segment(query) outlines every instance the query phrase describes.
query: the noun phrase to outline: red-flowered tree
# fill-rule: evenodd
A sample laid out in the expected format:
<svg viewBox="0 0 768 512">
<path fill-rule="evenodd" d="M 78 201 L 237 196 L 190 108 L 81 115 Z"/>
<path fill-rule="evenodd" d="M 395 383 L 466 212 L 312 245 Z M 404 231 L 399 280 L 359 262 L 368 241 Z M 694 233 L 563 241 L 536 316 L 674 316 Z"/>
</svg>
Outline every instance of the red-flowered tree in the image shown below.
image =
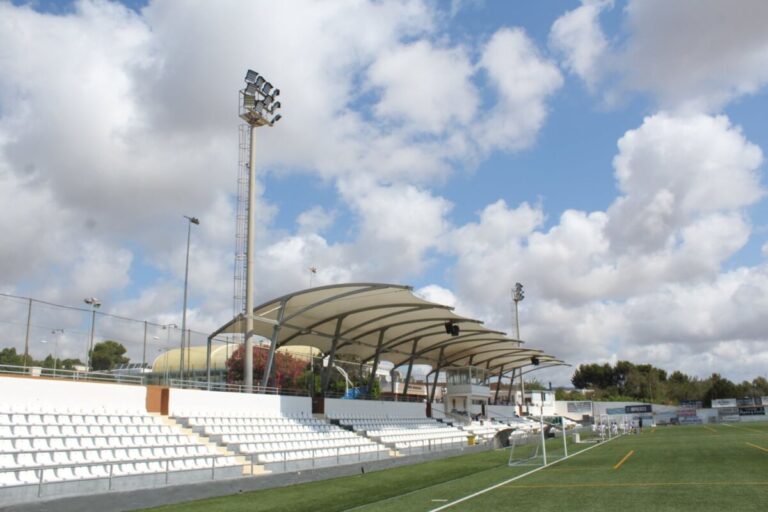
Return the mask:
<svg viewBox="0 0 768 512">
<path fill-rule="evenodd" d="M 309 366 L 308 362 L 286 353 L 276 352 L 274 361 L 275 371 L 275 381 L 270 385 L 287 388 L 297 387 L 299 378 Z M 242 383 L 244 379 L 244 362 L 245 350 L 244 345 L 240 345 L 232 354 L 227 361 L 227 382 L 232 383 Z M 254 383 L 261 381 L 267 361 L 269 352 L 267 348 L 253 347 L 253 367 Z"/>
</svg>

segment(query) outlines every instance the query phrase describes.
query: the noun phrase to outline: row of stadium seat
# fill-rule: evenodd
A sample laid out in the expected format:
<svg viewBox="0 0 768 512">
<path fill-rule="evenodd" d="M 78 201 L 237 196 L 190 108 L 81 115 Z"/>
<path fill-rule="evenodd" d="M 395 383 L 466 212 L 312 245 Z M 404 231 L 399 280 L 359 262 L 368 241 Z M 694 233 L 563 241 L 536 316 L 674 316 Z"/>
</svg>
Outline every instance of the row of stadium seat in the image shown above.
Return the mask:
<svg viewBox="0 0 768 512">
<path fill-rule="evenodd" d="M 30 426 L 0 425 L 0 437 L 57 437 L 80 436 L 123 436 L 146 435 L 167 435 L 175 432 L 171 426 L 159 425 L 144 425 L 122 426 L 107 425 L 73 426 L 43 425 Z"/>
<path fill-rule="evenodd" d="M 127 448 L 92 450 L 79 450 L 44 452 L 20 452 L 15 454 L 7 453 L 0 453 L 0 469 L 12 469 L 43 466 L 52 466 L 106 462 L 146 461 L 160 459 L 217 454 L 213 449 L 203 445 L 187 445 L 180 446 L 145 448 Z"/>
<path fill-rule="evenodd" d="M 18 485 L 26 485 L 90 479 L 108 478 L 121 476 L 184 471 L 199 469 L 209 469 L 233 467 L 239 465 L 234 457 L 216 456 L 205 456 L 201 457 L 135 462 L 125 462 L 110 464 L 98 464 L 63 467 L 53 467 L 4 471 L 0 472 L 0 487 L 8 487 Z"/>
<path fill-rule="evenodd" d="M 138 416 L 145 417 L 149 416 L 146 410 L 125 408 L 85 407 L 60 407 L 45 405 L 28 404 L 20 405 L 0 403 L 0 414 L 39 414 L 62 415 L 81 415 L 104 416 L 116 415 L 121 416 Z"/>
<path fill-rule="evenodd" d="M 10 438 L 0 438 L 0 452 L 36 451 L 110 448 L 133 447 L 146 447 L 177 445 L 190 444 L 195 442 L 193 437 L 182 434 L 164 434 L 166 435 L 143 436 L 133 436 L 63 437 Z"/>
<path fill-rule="evenodd" d="M 276 416 L 274 413 L 264 414 L 259 414 L 252 411 L 217 411 L 188 409 L 182 409 L 173 411 L 172 416 L 178 418 L 190 418 L 194 417 L 199 418 L 209 417 L 222 418 L 251 418 L 255 419 L 266 418 L 276 418 L 284 421 L 306 419 L 314 419 L 311 414 L 307 413 L 280 414 Z"/>
<path fill-rule="evenodd" d="M 224 444 L 233 444 L 245 442 L 266 442 L 264 443 L 295 441 L 312 441 L 342 439 L 365 439 L 355 434 L 344 431 L 331 431 L 327 432 L 310 433 L 294 434 L 259 434 L 255 433 L 245 434 L 225 434 L 216 436 L 216 440 Z"/>
<path fill-rule="evenodd" d="M 244 434 L 248 433 L 259 434 L 295 434 L 319 432 L 325 433 L 339 430 L 331 425 L 315 425 L 311 427 L 297 426 L 290 426 L 280 427 L 257 425 L 211 425 L 195 429 L 208 435 L 233 434 Z"/>
<path fill-rule="evenodd" d="M 403 425 L 416 425 L 435 424 L 435 420 L 427 418 L 393 418 L 389 419 L 375 418 L 351 418 L 349 419 L 339 419 L 340 423 L 353 426 L 360 425 L 360 426 L 371 425 L 388 425 L 392 424 Z"/>
<path fill-rule="evenodd" d="M 52 414 L 32 413 L 28 414 L 14 413 L 0 413 L 0 425 L 154 425 L 160 423 L 160 419 L 153 416 L 102 415 L 104 416 L 92 415 L 70 414 Z"/>
<path fill-rule="evenodd" d="M 367 415 L 363 418 L 358 414 L 350 414 L 346 413 L 342 414 L 336 413 L 337 414 L 331 413 L 327 415 L 331 419 L 335 419 L 351 421 L 395 421 L 399 422 L 418 421 L 422 421 L 426 419 L 422 417 L 415 417 L 411 418 L 407 417 L 392 416 L 386 415 Z"/>
<path fill-rule="evenodd" d="M 241 443 L 238 448 L 241 453 L 249 454 L 254 453 L 281 452 L 283 451 L 317 449 L 345 447 L 356 447 L 360 446 L 369 447 L 377 447 L 367 439 L 359 437 L 355 439 L 342 439 L 310 441 L 294 441 L 270 443 L 261 442 L 255 443 Z"/>
<path fill-rule="evenodd" d="M 420 418 L 381 418 L 374 420 L 359 418 L 339 419 L 340 425 L 348 426 L 359 432 L 364 432 L 366 436 L 378 442 L 392 447 L 397 450 L 408 449 L 409 453 L 415 448 L 432 450 L 453 448 L 467 444 L 467 433 L 459 429 L 432 419 Z"/>
<path fill-rule="evenodd" d="M 490 441 L 500 430 L 509 429 L 508 425 L 499 423 L 484 421 L 486 422 L 473 422 L 468 425 L 463 426 L 463 430 L 483 441 Z"/>
<path fill-rule="evenodd" d="M 447 432 L 456 433 L 456 429 L 426 426 L 424 426 L 417 428 L 395 428 L 397 427 L 386 428 L 378 427 L 378 430 L 366 430 L 366 435 L 370 437 L 374 437 L 391 435 L 410 434 L 417 434 L 423 436 L 436 435 L 440 435 Z"/>
<path fill-rule="evenodd" d="M 313 418 L 302 418 L 296 419 L 290 418 L 268 417 L 244 417 L 192 417 L 188 418 L 189 425 L 194 426 L 221 425 L 259 425 L 280 427 L 284 426 L 321 425 L 327 424 L 321 420 Z"/>
</svg>

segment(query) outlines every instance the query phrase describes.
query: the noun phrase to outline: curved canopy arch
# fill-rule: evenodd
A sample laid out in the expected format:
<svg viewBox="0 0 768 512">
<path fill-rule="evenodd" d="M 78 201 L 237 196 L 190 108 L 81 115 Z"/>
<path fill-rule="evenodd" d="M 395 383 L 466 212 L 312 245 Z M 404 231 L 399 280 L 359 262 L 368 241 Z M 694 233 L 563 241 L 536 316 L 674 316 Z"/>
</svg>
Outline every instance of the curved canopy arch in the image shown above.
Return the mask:
<svg viewBox="0 0 768 512">
<path fill-rule="evenodd" d="M 412 288 L 407 286 L 376 283 L 352 283 L 317 287 L 290 293 L 263 303 L 253 309 L 254 328 L 252 334 L 261 336 L 270 340 L 271 355 L 280 346 L 307 345 L 318 349 L 332 360 L 338 356 L 353 356 L 364 362 L 373 362 L 374 369 L 380 360 L 387 360 L 396 366 L 426 364 L 438 371 L 448 366 L 461 366 L 477 357 L 482 357 L 482 363 L 498 369 L 506 362 L 512 364 L 516 355 L 531 353 L 543 356 L 540 351 L 519 348 L 522 341 L 507 337 L 505 333 L 486 328 L 481 321 L 457 315 L 452 307 L 428 301 L 414 294 Z M 220 334 L 243 333 L 246 317 L 241 314 L 211 334 L 209 340 Z M 264 386 L 270 374 L 265 372 Z"/>
</svg>

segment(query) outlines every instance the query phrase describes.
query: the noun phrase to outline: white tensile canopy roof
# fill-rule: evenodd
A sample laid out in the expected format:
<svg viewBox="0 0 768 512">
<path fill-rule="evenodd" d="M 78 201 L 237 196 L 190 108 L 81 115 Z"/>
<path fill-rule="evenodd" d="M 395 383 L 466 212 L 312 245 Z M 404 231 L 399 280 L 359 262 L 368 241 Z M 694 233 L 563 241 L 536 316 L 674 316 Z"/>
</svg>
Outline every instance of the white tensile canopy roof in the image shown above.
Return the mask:
<svg viewBox="0 0 768 512">
<path fill-rule="evenodd" d="M 453 308 L 416 297 L 409 286 L 371 283 L 353 283 L 312 288 L 292 293 L 266 302 L 254 308 L 254 334 L 272 340 L 274 348 L 295 345 L 309 345 L 332 357 L 350 355 L 376 366 L 380 360 L 389 361 L 396 366 L 422 364 L 441 369 L 447 367 L 476 366 L 488 368 L 492 373 L 500 374 L 533 364 L 531 358 L 535 357 L 542 363 L 563 363 L 538 350 L 521 347 L 522 341 L 508 337 L 505 333 L 486 328 L 481 321 L 454 314 Z M 210 335 L 242 333 L 245 327 L 245 315 L 240 315 Z M 458 334 L 447 333 L 446 324 L 458 325 Z"/>
</svg>

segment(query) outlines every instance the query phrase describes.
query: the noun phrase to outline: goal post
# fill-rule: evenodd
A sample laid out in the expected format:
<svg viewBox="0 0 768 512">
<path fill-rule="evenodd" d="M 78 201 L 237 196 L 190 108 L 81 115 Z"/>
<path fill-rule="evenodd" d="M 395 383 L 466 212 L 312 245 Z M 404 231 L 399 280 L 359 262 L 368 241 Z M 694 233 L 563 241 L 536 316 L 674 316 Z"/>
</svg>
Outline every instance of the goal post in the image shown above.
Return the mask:
<svg viewBox="0 0 768 512">
<path fill-rule="evenodd" d="M 545 466 L 555 461 L 568 456 L 568 435 L 563 418 L 558 416 L 545 419 L 542 415 L 537 418 L 532 418 L 537 424 L 535 429 L 525 433 L 510 434 L 510 452 L 508 460 L 508 466 Z"/>
</svg>

